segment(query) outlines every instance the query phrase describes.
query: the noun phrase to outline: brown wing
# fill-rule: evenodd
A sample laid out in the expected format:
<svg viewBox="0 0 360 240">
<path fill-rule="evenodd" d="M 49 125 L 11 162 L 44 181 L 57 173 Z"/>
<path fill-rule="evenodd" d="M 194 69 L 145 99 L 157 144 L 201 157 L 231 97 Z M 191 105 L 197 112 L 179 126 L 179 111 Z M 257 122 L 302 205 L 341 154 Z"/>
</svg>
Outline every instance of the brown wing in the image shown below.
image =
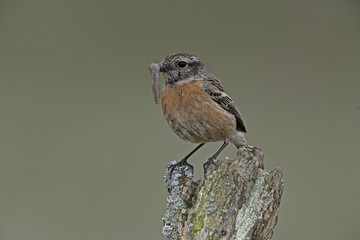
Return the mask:
<svg viewBox="0 0 360 240">
<path fill-rule="evenodd" d="M 215 78 L 213 79 L 204 80 L 203 83 L 204 90 L 211 96 L 212 100 L 216 102 L 219 106 L 235 116 L 236 122 L 236 129 L 243 132 L 247 132 L 244 124 L 241 118 L 241 116 L 240 112 L 232 99 L 225 93 L 220 81 Z"/>
</svg>

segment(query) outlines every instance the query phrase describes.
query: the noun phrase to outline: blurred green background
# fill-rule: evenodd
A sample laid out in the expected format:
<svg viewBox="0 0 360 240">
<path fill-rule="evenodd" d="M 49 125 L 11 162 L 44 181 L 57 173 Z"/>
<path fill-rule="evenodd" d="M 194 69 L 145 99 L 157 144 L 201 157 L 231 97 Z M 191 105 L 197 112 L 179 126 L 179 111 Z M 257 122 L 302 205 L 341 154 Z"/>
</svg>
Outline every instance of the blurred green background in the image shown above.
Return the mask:
<svg viewBox="0 0 360 240">
<path fill-rule="evenodd" d="M 360 191 L 359 183 L 360 157 L 360 73 L 360 1 L 170 1 L 0 0 L 0 7 L 0 240 L 32 240 L 163 239 L 161 229 L 167 194 L 163 180 L 164 168 L 170 160 L 179 160 L 196 146 L 182 141 L 172 132 L 163 118 L 160 105 L 155 105 L 151 94 L 150 77 L 147 67 L 150 61 L 158 62 L 169 53 L 183 51 L 199 56 L 222 81 L 225 88 L 241 110 L 248 130 L 247 139 L 250 144 L 262 148 L 265 153 L 265 167 L 269 170 L 279 166 L 284 170 L 285 188 L 277 227 L 273 238 L 278 240 L 293 239 L 359 239 Z M 201 176 L 203 162 L 219 148 L 221 143 L 206 144 L 190 161 L 195 167 L 197 176 Z M 236 148 L 230 145 L 219 157 L 235 157 Z"/>
</svg>

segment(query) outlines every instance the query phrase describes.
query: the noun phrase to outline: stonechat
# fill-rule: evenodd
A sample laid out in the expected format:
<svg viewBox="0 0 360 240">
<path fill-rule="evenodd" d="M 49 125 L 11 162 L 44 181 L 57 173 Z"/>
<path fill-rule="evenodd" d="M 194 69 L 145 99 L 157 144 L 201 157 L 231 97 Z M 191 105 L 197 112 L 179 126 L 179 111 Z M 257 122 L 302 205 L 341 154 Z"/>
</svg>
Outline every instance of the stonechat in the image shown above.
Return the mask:
<svg viewBox="0 0 360 240">
<path fill-rule="evenodd" d="M 174 53 L 167 56 L 159 63 L 151 63 L 149 67 L 152 77 L 152 86 L 155 102 L 159 104 L 160 96 L 160 87 L 159 72 L 162 72 L 165 78 L 165 85 L 161 92 L 161 103 L 164 116 L 173 131 L 182 139 L 194 143 L 200 143 L 197 147 L 176 164 L 172 166 L 172 171 L 175 166 L 184 165 L 189 166 L 193 171 L 193 166 L 187 162 L 188 158 L 207 142 L 211 142 L 224 141 L 219 150 L 203 164 L 204 174 L 205 178 L 207 170 L 211 163 L 215 164 L 214 161 L 223 149 L 231 142 L 238 148 L 247 144 L 244 135 L 246 129 L 239 110 L 229 95 L 225 92 L 220 80 L 216 78 L 199 58 L 193 55 L 185 53 Z"/>
</svg>

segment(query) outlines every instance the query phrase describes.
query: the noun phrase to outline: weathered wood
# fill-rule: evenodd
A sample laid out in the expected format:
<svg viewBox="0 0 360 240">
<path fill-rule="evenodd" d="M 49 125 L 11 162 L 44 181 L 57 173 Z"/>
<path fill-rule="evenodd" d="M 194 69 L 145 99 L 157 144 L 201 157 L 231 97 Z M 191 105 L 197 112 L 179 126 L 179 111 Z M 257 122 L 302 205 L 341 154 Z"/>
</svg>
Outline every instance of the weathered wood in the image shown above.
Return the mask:
<svg viewBox="0 0 360 240">
<path fill-rule="evenodd" d="M 167 166 L 165 180 L 169 194 L 167 201 L 167 209 L 163 219 L 164 224 L 163 233 L 169 240 L 187 239 L 191 240 L 214 239 L 234 239 L 238 240 L 253 239 L 261 240 L 271 239 L 277 219 L 283 188 L 282 170 L 277 168 L 269 172 L 265 171 L 263 165 L 263 154 L 261 150 L 255 147 L 246 146 L 239 149 L 236 160 L 227 159 L 215 162 L 217 166 L 212 165 L 208 170 L 207 178 L 199 180 L 195 179 L 190 168 L 186 166 L 175 167 L 169 179 L 170 167 L 177 162 L 172 162 Z"/>
</svg>

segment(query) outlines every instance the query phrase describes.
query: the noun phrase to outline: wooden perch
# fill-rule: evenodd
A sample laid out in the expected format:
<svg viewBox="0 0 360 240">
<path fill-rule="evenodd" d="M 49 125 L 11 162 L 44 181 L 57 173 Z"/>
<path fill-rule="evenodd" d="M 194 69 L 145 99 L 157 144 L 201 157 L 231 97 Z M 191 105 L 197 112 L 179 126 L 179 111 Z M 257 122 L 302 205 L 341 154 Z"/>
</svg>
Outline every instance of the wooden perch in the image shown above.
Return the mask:
<svg viewBox="0 0 360 240">
<path fill-rule="evenodd" d="M 167 201 L 167 209 L 163 219 L 164 224 L 163 233 L 168 240 L 178 240 L 229 239 L 243 240 L 248 239 L 264 240 L 271 239 L 277 221 L 283 188 L 282 170 L 277 168 L 269 172 L 265 171 L 263 165 L 263 154 L 261 150 L 255 147 L 247 146 L 239 149 L 235 161 L 228 158 L 222 161 L 216 161 L 216 166 L 212 165 L 208 170 L 207 178 L 199 180 L 195 179 L 190 168 L 186 166 L 174 167 L 171 179 L 169 167 L 177 162 L 172 162 L 167 166 L 165 180 L 169 194 Z"/>
</svg>

